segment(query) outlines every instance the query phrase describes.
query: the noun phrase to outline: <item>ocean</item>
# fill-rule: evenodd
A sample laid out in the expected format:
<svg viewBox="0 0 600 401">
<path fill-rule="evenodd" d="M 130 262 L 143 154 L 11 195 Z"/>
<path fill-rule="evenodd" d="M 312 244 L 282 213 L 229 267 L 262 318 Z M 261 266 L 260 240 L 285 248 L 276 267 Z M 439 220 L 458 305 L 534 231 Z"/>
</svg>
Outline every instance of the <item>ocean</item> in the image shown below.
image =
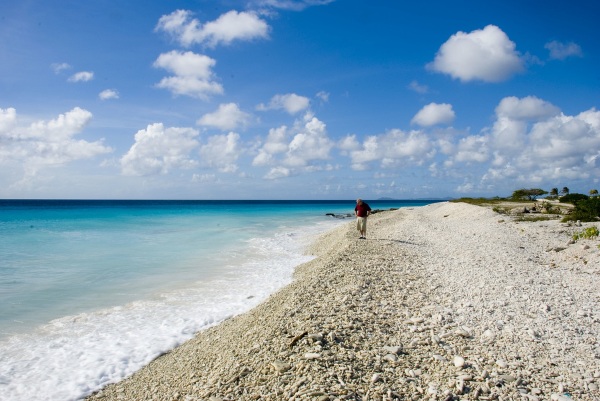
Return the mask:
<svg viewBox="0 0 600 401">
<path fill-rule="evenodd" d="M 307 246 L 318 234 L 354 220 L 338 216 L 353 213 L 355 201 L 149 201 L 67 200 L 0 200 L 0 401 L 51 400 L 64 401 L 81 399 L 108 384 L 127 377 L 157 357 L 189 339 L 197 332 L 250 309 L 290 282 L 295 267 L 313 258 L 304 253 Z M 422 206 L 436 201 L 366 200 L 373 209 Z"/>
</svg>

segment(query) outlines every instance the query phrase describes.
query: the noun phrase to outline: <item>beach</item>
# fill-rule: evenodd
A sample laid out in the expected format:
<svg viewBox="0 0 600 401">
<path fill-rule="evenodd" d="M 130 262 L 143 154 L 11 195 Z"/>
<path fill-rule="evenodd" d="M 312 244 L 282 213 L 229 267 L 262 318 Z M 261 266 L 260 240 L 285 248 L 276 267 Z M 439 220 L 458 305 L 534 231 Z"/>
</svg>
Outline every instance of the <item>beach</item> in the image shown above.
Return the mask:
<svg viewBox="0 0 600 401">
<path fill-rule="evenodd" d="M 600 257 L 597 238 L 572 241 L 572 235 L 593 224 L 569 225 L 558 220 L 519 222 L 481 206 L 445 202 L 378 213 L 369 218 L 367 240 L 360 240 L 352 221 L 321 236 L 308 251 L 318 257 L 296 268 L 293 282 L 275 293 L 253 309 L 198 333 L 195 337 L 157 359 L 129 377 L 90 396 L 87 400 L 185 400 L 189 401 L 246 400 L 419 400 L 423 399 L 538 400 L 600 400 Z"/>
</svg>

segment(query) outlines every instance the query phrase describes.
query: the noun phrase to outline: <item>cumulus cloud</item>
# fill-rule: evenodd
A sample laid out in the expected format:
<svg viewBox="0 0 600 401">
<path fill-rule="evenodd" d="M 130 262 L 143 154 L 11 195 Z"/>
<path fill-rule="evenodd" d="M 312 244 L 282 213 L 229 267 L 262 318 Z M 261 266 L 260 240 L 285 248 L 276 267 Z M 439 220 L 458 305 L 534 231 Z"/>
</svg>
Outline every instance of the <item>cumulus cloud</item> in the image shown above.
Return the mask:
<svg viewBox="0 0 600 401">
<path fill-rule="evenodd" d="M 453 110 L 452 105 L 444 103 L 443 104 L 431 103 L 422 108 L 411 120 L 411 124 L 416 124 L 425 127 L 429 127 L 442 124 L 451 124 L 455 118 L 455 114 Z"/>
<path fill-rule="evenodd" d="M 562 180 L 586 179 L 600 175 L 600 112 L 591 109 L 574 116 L 563 115 L 556 106 L 535 97 L 518 98 L 508 97 L 501 101 L 496 109 L 497 119 L 490 132 L 486 137 L 489 150 L 493 155 L 491 166 L 482 178 L 482 182 L 502 182 L 508 180 L 524 182 L 556 182 Z"/>
<path fill-rule="evenodd" d="M 455 154 L 453 158 L 454 161 L 462 163 L 472 163 L 470 162 L 482 163 L 490 159 L 490 152 L 488 144 L 489 138 L 485 136 L 470 136 L 465 138 L 461 138 L 456 148 Z"/>
<path fill-rule="evenodd" d="M 378 162 L 381 168 L 386 168 L 395 167 L 404 163 L 413 163 L 420 164 L 425 160 L 431 158 L 433 154 L 433 144 L 422 131 L 412 131 L 408 133 L 398 129 L 394 129 L 380 135 L 368 136 L 360 146 L 360 148 L 350 152 L 352 167 L 355 170 L 367 170 L 372 162 Z"/>
<path fill-rule="evenodd" d="M 512 96 L 503 98 L 495 110 L 498 117 L 505 117 L 516 120 L 538 120 L 554 116 L 560 113 L 560 109 L 548 102 L 540 99 L 534 96 L 529 96 L 522 98 Z"/>
<path fill-rule="evenodd" d="M 291 175 L 291 170 L 288 168 L 282 166 L 278 166 L 270 169 L 270 170 L 263 178 L 271 180 L 287 177 Z"/>
<path fill-rule="evenodd" d="M 94 73 L 92 72 L 87 71 L 83 71 L 74 74 L 67 80 L 70 82 L 86 82 L 92 80 L 94 77 Z"/>
<path fill-rule="evenodd" d="M 516 46 L 501 29 L 493 25 L 489 25 L 481 30 L 475 30 L 469 33 L 460 31 L 450 37 L 439 49 L 433 62 L 427 65 L 428 69 L 449 75 L 464 82 L 479 80 L 486 82 L 501 82 L 524 70 L 524 63 L 516 49 Z"/>
<path fill-rule="evenodd" d="M 6 135 L 15 127 L 17 122 L 17 118 L 16 109 L 13 108 L 3 109 L 0 108 L 0 136 Z"/>
<path fill-rule="evenodd" d="M 226 104 L 221 104 L 215 112 L 206 114 L 200 118 L 197 122 L 198 125 L 214 127 L 223 130 L 232 130 L 238 127 L 247 125 L 250 119 L 250 115 L 240 110 L 238 105 L 234 103 L 228 103 Z"/>
<path fill-rule="evenodd" d="M 16 110 L 12 108 L 0 111 L 0 164 L 16 164 L 23 168 L 27 177 L 35 176 L 41 168 L 60 166 L 76 160 L 89 159 L 104 154 L 112 152 L 111 148 L 104 145 L 102 140 L 93 142 L 75 138 L 88 125 L 92 118 L 92 112 L 77 107 L 61 115 L 56 118 L 48 121 L 37 121 L 28 126 L 19 126 Z"/>
<path fill-rule="evenodd" d="M 337 147 L 343 151 L 351 151 L 356 150 L 360 148 L 360 144 L 356 138 L 356 134 L 351 134 L 353 135 L 348 135 L 337 142 Z"/>
<path fill-rule="evenodd" d="M 173 51 L 161 54 L 154 63 L 154 67 L 162 68 L 174 74 L 173 76 L 163 78 L 156 86 L 170 91 L 175 95 L 184 95 L 204 99 L 208 99 L 209 95 L 218 94 L 223 94 L 223 88 L 215 79 L 212 69 L 217 62 L 208 56 L 194 53 L 190 51 L 187 52 Z"/>
<path fill-rule="evenodd" d="M 237 133 L 231 132 L 226 135 L 216 135 L 209 138 L 207 144 L 201 146 L 200 151 L 201 161 L 203 165 L 216 168 L 222 172 L 233 173 L 237 171 L 238 167 L 236 162 L 240 155 L 242 150 L 239 144 L 240 137 Z"/>
<path fill-rule="evenodd" d="M 221 15 L 218 19 L 203 24 L 192 16 L 192 12 L 185 10 L 178 10 L 168 15 L 164 15 L 160 18 L 155 30 L 166 32 L 176 39 L 181 45 L 188 47 L 194 44 L 202 44 L 212 47 L 223 44 L 228 45 L 237 40 L 246 41 L 261 38 L 267 38 L 269 29 L 268 24 L 256 14 L 252 12 L 238 12 L 233 10 Z"/>
<path fill-rule="evenodd" d="M 284 163 L 291 166 L 304 166 L 315 160 L 325 160 L 329 158 L 329 153 L 334 144 L 328 137 L 326 131 L 326 125 L 315 117 L 308 115 L 305 118 L 305 123 L 302 129 L 295 134 L 288 147 L 288 151 L 285 158 Z"/>
<path fill-rule="evenodd" d="M 189 155 L 199 144 L 196 138 L 199 134 L 197 130 L 186 128 L 170 127 L 166 129 L 162 123 L 156 123 L 147 126 L 145 130 L 139 130 L 135 135 L 135 142 L 124 156 L 119 159 L 123 175 L 144 176 L 162 174 L 166 174 L 175 169 L 187 169 L 198 165 L 197 161 Z"/>
<path fill-rule="evenodd" d="M 545 48 L 549 50 L 549 55 L 550 59 L 554 59 L 563 60 L 569 57 L 583 57 L 582 48 L 577 44 L 572 42 L 566 43 L 556 41 L 552 41 L 545 44 Z"/>
<path fill-rule="evenodd" d="M 270 129 L 267 137 L 264 143 L 260 149 L 257 156 L 253 160 L 252 164 L 255 166 L 262 166 L 270 164 L 274 160 L 274 156 L 286 152 L 288 149 L 289 138 L 288 129 L 285 125 L 280 127 Z"/>
<path fill-rule="evenodd" d="M 323 168 L 317 162 L 329 159 L 331 150 L 334 144 L 328 136 L 326 130 L 326 125 L 308 112 L 302 120 L 297 121 L 292 128 L 284 126 L 275 129 L 271 129 L 263 145 L 259 148 L 257 156 L 253 160 L 253 166 L 275 165 L 275 167 L 284 167 L 271 171 L 287 171 L 289 175 L 295 170 L 315 171 Z"/>
<path fill-rule="evenodd" d="M 117 99 L 119 98 L 119 94 L 117 90 L 113 89 L 106 89 L 99 93 L 99 98 L 102 100 Z"/>
<path fill-rule="evenodd" d="M 275 110 L 284 110 L 288 113 L 293 115 L 308 108 L 310 104 L 310 100 L 306 97 L 291 93 L 292 94 L 276 95 L 270 100 L 269 105 L 259 104 L 256 109 L 260 111 Z"/>
</svg>

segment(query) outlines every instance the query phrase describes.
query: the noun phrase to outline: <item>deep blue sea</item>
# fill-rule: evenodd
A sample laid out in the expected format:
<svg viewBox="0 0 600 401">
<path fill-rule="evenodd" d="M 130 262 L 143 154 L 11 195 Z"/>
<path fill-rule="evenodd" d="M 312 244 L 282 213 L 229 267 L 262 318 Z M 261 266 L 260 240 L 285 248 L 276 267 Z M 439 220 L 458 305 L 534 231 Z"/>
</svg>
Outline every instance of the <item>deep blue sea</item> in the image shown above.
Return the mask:
<svg viewBox="0 0 600 401">
<path fill-rule="evenodd" d="M 189 339 L 197 332 L 234 315 L 247 311 L 290 282 L 295 267 L 311 259 L 303 252 L 316 235 L 354 220 L 331 217 L 325 214 L 353 214 L 354 200 L 342 201 L 96 201 L 74 200 L 0 200 L 0 401 L 51 400 L 63 401 L 80 399 L 105 385 L 130 375 L 161 354 Z M 436 201 L 367 201 L 373 209 L 422 206 Z"/>
</svg>

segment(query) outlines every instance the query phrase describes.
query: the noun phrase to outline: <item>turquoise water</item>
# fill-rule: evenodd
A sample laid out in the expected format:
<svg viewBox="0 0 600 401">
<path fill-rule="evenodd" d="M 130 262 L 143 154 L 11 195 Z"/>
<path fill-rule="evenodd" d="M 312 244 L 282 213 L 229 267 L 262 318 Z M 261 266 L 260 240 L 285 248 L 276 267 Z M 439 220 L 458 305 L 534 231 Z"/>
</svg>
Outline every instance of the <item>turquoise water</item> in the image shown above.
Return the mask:
<svg viewBox="0 0 600 401">
<path fill-rule="evenodd" d="M 325 213 L 353 214 L 354 201 L 0 201 L 0 400 L 61 400 L 78 399 L 103 386 L 131 374 L 160 354 L 191 338 L 195 332 L 255 306 L 276 290 L 290 282 L 294 267 L 311 259 L 303 251 L 313 236 L 351 220 L 333 218 Z M 370 207 L 383 209 L 425 205 L 433 201 L 370 201 Z"/>
</svg>

